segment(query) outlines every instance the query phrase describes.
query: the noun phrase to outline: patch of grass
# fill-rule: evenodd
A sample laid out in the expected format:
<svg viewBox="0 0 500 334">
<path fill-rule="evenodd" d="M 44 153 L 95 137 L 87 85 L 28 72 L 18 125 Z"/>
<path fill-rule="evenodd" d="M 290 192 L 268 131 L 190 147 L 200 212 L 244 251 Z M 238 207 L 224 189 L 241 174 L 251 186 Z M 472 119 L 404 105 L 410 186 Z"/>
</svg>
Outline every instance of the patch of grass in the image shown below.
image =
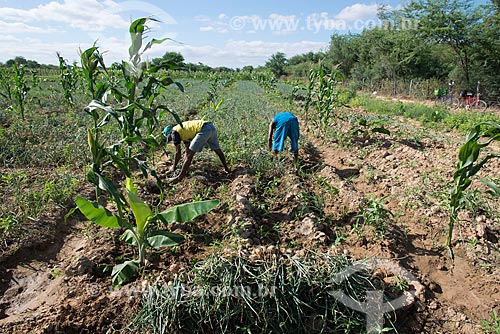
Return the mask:
<svg viewBox="0 0 500 334">
<path fill-rule="evenodd" d="M 417 120 L 429 125 L 439 123 L 440 127 L 445 126 L 449 129 L 457 129 L 463 132 L 470 130 L 477 124 L 484 121 L 491 121 L 500 122 L 500 117 L 492 113 L 477 113 L 477 112 L 450 110 L 443 106 L 429 106 L 419 103 L 406 103 L 395 101 L 389 101 L 381 99 L 377 99 L 369 96 L 360 94 L 351 100 L 351 106 L 360 107 L 369 112 L 381 115 L 397 115 Z"/>
<path fill-rule="evenodd" d="M 81 180 L 74 176 L 71 171 L 63 169 L 58 169 L 57 171 L 43 175 L 28 175 L 27 172 L 14 170 L 10 172 L 4 172 L 0 177 L 0 188 L 3 202 L 0 206 L 0 210 L 4 212 L 10 212 L 9 215 L 14 215 L 22 220 L 27 217 L 38 218 L 45 213 L 52 205 L 68 206 L 79 187 Z"/>
<path fill-rule="evenodd" d="M 485 334 L 500 334 L 500 318 L 495 310 L 492 310 L 491 316 L 490 320 L 483 319 L 482 322 L 482 333 Z"/>
<path fill-rule="evenodd" d="M 283 254 L 265 255 L 255 260 L 239 257 L 229 257 L 221 252 L 215 252 L 205 260 L 197 262 L 192 269 L 180 278 L 150 287 L 143 296 L 143 307 L 131 324 L 137 332 L 164 333 L 180 332 L 199 333 L 361 333 L 365 331 L 365 315 L 347 308 L 334 298 L 332 291 L 340 290 L 354 299 L 359 300 L 369 291 L 376 288 L 369 273 L 361 271 L 354 274 L 340 283 L 335 283 L 332 277 L 346 269 L 352 263 L 344 256 L 330 256 L 323 254 L 314 254 L 301 258 L 294 257 Z"/>
</svg>

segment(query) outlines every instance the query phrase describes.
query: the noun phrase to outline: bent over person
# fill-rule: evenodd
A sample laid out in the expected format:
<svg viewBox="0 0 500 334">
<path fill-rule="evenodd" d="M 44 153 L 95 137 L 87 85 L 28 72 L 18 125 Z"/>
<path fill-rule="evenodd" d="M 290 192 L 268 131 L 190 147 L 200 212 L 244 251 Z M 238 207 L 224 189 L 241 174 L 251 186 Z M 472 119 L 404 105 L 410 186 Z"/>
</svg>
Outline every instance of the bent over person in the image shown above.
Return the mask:
<svg viewBox="0 0 500 334">
<path fill-rule="evenodd" d="M 174 172 L 181 157 L 181 142 L 183 142 L 186 150 L 182 167 L 178 176 L 169 179 L 170 182 L 175 182 L 181 180 L 186 174 L 191 164 L 193 157 L 196 152 L 201 152 L 204 146 L 207 145 L 217 154 L 223 166 L 226 173 L 230 173 L 230 169 L 228 168 L 224 154 L 220 148 L 218 140 L 218 133 L 214 125 L 210 122 L 200 120 L 184 121 L 181 126 L 180 124 L 174 126 L 169 125 L 164 128 L 163 133 L 167 140 L 167 143 L 172 141 L 176 149 L 173 166 L 167 172 Z"/>
<path fill-rule="evenodd" d="M 298 120 L 296 116 L 289 112 L 282 112 L 275 115 L 273 119 L 269 124 L 268 139 L 268 148 L 276 154 L 279 152 L 283 151 L 285 139 L 290 137 L 291 145 L 291 152 L 293 152 L 296 161 L 298 158 L 298 149 L 299 129 L 299 125 Z M 272 136 L 274 131 L 274 137 Z"/>
</svg>

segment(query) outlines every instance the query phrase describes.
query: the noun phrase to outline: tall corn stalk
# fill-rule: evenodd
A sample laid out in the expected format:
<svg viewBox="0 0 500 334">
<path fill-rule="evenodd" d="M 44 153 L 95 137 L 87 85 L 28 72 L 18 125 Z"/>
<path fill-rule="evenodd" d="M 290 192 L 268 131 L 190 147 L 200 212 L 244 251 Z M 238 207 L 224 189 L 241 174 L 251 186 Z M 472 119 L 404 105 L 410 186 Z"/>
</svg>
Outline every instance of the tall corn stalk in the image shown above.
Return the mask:
<svg viewBox="0 0 500 334">
<path fill-rule="evenodd" d="M 309 108 L 312 107 L 316 112 L 311 119 L 313 123 L 319 126 L 323 132 L 328 126 L 331 119 L 334 115 L 335 108 L 339 106 L 338 99 L 339 94 L 338 83 L 343 80 L 342 74 L 338 71 L 336 66 L 330 71 L 322 64 L 320 63 L 318 68 L 311 69 L 309 75 L 309 83 L 307 89 L 307 94 L 305 103 L 306 121 L 309 121 Z"/>
<path fill-rule="evenodd" d="M 64 92 L 64 96 L 66 101 L 70 107 L 74 107 L 73 92 L 76 90 L 78 82 L 78 67 L 74 64 L 73 66 L 67 63 L 67 62 L 58 52 L 57 54 L 59 62 L 60 76 L 60 81 Z"/>
<path fill-rule="evenodd" d="M 22 120 L 25 120 L 25 107 L 28 91 L 29 93 L 30 88 L 27 84 L 25 74 L 25 70 L 23 65 L 18 66 L 15 62 L 13 65 L 14 75 L 13 95 L 19 112 L 20 112 Z"/>
<path fill-rule="evenodd" d="M 112 76 L 113 72 L 106 69 L 101 53 L 95 45 L 81 53 L 82 66 L 88 89 L 92 96 L 92 101 L 84 110 L 93 117 L 94 127 L 88 137 L 93 159 L 93 168 L 88 179 L 98 187 L 103 189 L 103 182 L 107 185 L 105 191 L 114 190 L 109 183 L 102 179 L 102 167 L 112 165 L 119 169 L 125 176 L 130 178 L 132 166 L 137 165 L 145 177 L 149 174 L 156 178 L 158 186 L 162 189 L 161 181 L 155 171 L 149 166 L 140 153 L 134 153 L 133 147 L 144 148 L 161 147 L 154 134 L 155 130 L 159 127 L 159 112 L 169 112 L 179 124 L 181 121 L 177 114 L 164 105 L 158 105 L 156 101 L 162 90 L 171 84 L 176 84 L 183 92 L 183 86 L 173 80 L 161 69 L 171 69 L 177 67 L 173 64 L 166 62 L 156 65 L 146 66 L 141 60 L 141 55 L 155 44 L 159 44 L 169 39 L 154 39 L 143 45 L 144 34 L 149 31 L 146 24 L 152 18 L 140 18 L 131 23 L 129 31 L 131 39 L 131 44 L 129 48 L 129 61 L 123 61 L 119 67 L 121 77 Z M 101 128 L 114 120 L 121 134 L 121 140 L 107 147 L 99 136 Z M 116 105 L 108 105 L 110 95 L 116 100 Z"/>
</svg>

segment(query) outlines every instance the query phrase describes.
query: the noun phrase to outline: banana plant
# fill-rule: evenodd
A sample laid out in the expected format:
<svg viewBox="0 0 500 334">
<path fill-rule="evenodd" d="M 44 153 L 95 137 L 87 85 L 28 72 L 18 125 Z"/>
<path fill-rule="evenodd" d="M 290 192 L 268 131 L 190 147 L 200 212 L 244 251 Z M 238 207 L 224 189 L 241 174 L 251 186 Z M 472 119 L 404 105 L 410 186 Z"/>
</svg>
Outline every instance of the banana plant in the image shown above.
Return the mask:
<svg viewBox="0 0 500 334">
<path fill-rule="evenodd" d="M 453 253 L 451 247 L 454 226 L 458 220 L 458 214 L 464 205 L 464 192 L 472 183 L 472 177 L 477 174 L 482 167 L 490 160 L 496 158 L 500 158 L 500 154 L 490 153 L 485 156 L 480 158 L 481 150 L 486 147 L 495 140 L 500 140 L 500 124 L 490 121 L 486 122 L 482 122 L 477 125 L 467 134 L 465 143 L 459 149 L 457 166 L 453 176 L 455 183 L 454 187 L 451 192 L 449 201 L 450 215 L 448 234 L 445 245 L 449 251 L 451 259 L 453 259 Z M 486 178 L 480 180 L 492 189 L 492 194 L 500 197 L 500 189 L 494 182 Z M 488 138 L 482 142 L 482 138 Z"/>
<path fill-rule="evenodd" d="M 147 248 L 159 249 L 163 247 L 174 246 L 185 240 L 184 236 L 155 228 L 160 222 L 164 224 L 189 222 L 195 218 L 212 210 L 219 204 L 219 200 L 210 200 L 194 202 L 178 205 L 159 213 L 154 213 L 151 209 L 138 195 L 137 188 L 129 177 L 125 182 L 127 199 L 133 219 L 129 220 L 110 211 L 106 208 L 95 202 L 90 201 L 80 196 L 77 197 L 76 202 L 78 208 L 87 219 L 101 226 L 111 228 L 125 228 L 122 238 L 126 243 L 136 247 L 138 252 L 138 258 L 121 263 L 114 266 L 111 274 L 113 286 L 119 287 L 133 278 L 145 264 Z"/>
</svg>

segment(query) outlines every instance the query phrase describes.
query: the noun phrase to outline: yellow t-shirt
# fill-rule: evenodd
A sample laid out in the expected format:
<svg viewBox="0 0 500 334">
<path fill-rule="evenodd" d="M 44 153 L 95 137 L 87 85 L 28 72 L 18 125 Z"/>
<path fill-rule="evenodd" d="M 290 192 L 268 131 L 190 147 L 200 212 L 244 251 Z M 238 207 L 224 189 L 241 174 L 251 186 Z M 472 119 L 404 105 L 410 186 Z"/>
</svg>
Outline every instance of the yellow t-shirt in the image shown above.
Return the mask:
<svg viewBox="0 0 500 334">
<path fill-rule="evenodd" d="M 191 141 L 201 129 L 205 123 L 208 123 L 206 121 L 200 120 L 195 120 L 191 121 L 186 121 L 182 123 L 182 127 L 179 125 L 174 126 L 172 129 L 178 133 L 182 141 Z"/>
</svg>

